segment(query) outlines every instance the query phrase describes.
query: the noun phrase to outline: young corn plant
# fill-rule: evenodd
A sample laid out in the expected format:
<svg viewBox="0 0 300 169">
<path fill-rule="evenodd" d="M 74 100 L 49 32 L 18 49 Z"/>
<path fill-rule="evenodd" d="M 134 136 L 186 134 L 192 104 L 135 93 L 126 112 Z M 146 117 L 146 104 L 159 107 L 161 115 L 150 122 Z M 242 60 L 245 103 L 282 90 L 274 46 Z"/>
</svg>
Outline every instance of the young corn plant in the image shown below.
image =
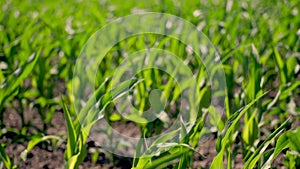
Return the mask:
<svg viewBox="0 0 300 169">
<path fill-rule="evenodd" d="M 233 143 L 232 140 L 235 140 L 237 136 L 235 133 L 235 128 L 242 116 L 246 114 L 247 112 L 254 104 L 256 102 L 263 97 L 266 93 L 262 94 L 264 95 L 261 95 L 252 101 L 239 111 L 235 113 L 230 117 L 226 123 L 225 129 L 223 134 L 218 139 L 216 147 L 218 152 L 217 156 L 214 159 L 211 165 L 211 169 L 218 168 L 225 168 L 223 162 L 225 152 L 227 155 L 227 168 L 233 168 L 232 164 L 231 153 L 232 152 L 231 148 Z M 245 158 L 245 163 L 244 168 L 254 168 L 258 161 L 265 152 L 266 149 L 270 143 L 276 139 L 279 135 L 283 134 L 286 129 L 289 128 L 290 124 L 289 120 L 287 120 L 277 129 L 268 137 L 267 137 L 261 145 L 256 149 L 254 153 L 249 150 Z M 249 128 L 249 130 L 253 130 L 253 128 Z M 283 150 L 279 150 L 277 151 L 281 151 Z"/>
<path fill-rule="evenodd" d="M 16 169 L 17 167 L 18 166 L 14 165 L 14 159 L 9 157 L 9 155 L 5 152 L 4 145 L 5 144 L 0 144 L 0 167 L 3 168 L 3 164 L 5 168 L 10 169 Z"/>
<path fill-rule="evenodd" d="M 11 74 L 9 75 L 4 79 L 0 79 L 1 80 L 2 80 L 1 84 L 0 93 L 0 127 L 4 127 L 3 121 L 4 105 L 6 101 L 11 99 L 18 94 L 18 90 L 20 86 L 21 83 L 23 83 L 23 80 L 28 77 L 35 65 L 39 57 L 40 50 L 36 53 L 34 53 L 28 57 L 27 61 L 21 66 L 17 69 Z M 23 126 L 24 124 L 23 110 L 21 110 L 19 114 L 20 114 L 22 121 Z"/>
<path fill-rule="evenodd" d="M 85 106 L 81 109 L 79 113 L 71 113 L 64 101 L 63 106 L 64 112 L 67 125 L 68 132 L 67 147 L 65 151 L 65 168 L 78 168 L 79 166 L 86 156 L 87 152 L 86 141 L 90 131 L 92 127 L 98 119 L 104 116 L 105 111 L 106 107 L 121 95 L 130 91 L 131 88 L 141 82 L 137 80 L 129 80 L 124 82 L 117 87 L 112 89 L 111 92 L 106 92 L 108 93 L 103 92 L 104 87 L 110 82 L 107 78 L 97 89 L 94 94 L 93 98 L 96 98 L 100 103 L 98 107 L 95 107 L 93 100 L 91 99 L 87 102 Z"/>
</svg>

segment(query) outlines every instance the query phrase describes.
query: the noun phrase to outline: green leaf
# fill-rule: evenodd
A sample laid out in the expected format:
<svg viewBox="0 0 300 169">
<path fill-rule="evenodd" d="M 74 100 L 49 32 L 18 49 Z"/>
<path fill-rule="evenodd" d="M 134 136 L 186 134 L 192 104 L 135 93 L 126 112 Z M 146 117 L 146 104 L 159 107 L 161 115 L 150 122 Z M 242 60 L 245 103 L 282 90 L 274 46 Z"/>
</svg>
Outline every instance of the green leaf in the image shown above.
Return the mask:
<svg viewBox="0 0 300 169">
<path fill-rule="evenodd" d="M 257 162 L 264 153 L 264 152 L 271 142 L 277 137 L 286 129 L 289 124 L 290 126 L 290 119 L 287 119 L 282 125 L 266 138 L 266 139 L 255 151 L 245 163 L 244 167 L 242 167 L 246 169 L 250 168 L 254 168 Z"/>
<path fill-rule="evenodd" d="M 225 150 L 232 134 L 236 125 L 240 119 L 248 110 L 253 104 L 259 100 L 265 95 L 269 92 L 265 92 L 265 93 L 259 96 L 244 107 L 242 110 L 235 113 L 230 117 L 226 123 L 224 131 L 226 131 L 223 138 L 222 137 L 221 145 L 221 149 L 220 151 L 214 159 L 212 163 L 210 168 L 214 169 L 215 168 L 219 168 L 223 169 L 224 168 L 223 161 L 222 163 L 224 152 Z"/>
<path fill-rule="evenodd" d="M 110 121 L 115 122 L 113 121 L 118 121 L 122 119 L 120 115 L 115 113 L 111 114 L 111 116 L 109 118 Z"/>
<path fill-rule="evenodd" d="M 276 63 L 278 67 L 279 71 L 281 84 L 280 83 L 281 87 L 287 83 L 287 79 L 286 75 L 287 73 L 285 68 L 284 70 L 285 66 L 284 68 L 285 64 L 283 63 L 285 63 L 283 59 L 282 58 L 282 57 L 277 49 L 274 47 L 273 49 Z"/>
<path fill-rule="evenodd" d="M 226 149 L 221 149 L 221 150 L 214 159 L 210 167 L 210 169 L 224 169 L 223 159 L 224 151 Z"/>
<path fill-rule="evenodd" d="M 276 144 L 275 148 L 274 153 L 273 159 L 275 159 L 279 154 L 283 150 L 289 147 L 289 140 L 287 136 L 287 134 L 290 132 L 286 132 L 280 136 L 277 141 Z"/>
<path fill-rule="evenodd" d="M 68 133 L 67 150 L 67 157 L 71 157 L 76 153 L 77 139 L 78 141 L 77 133 L 74 126 L 73 121 L 72 121 L 70 113 L 67 107 L 63 101 L 63 105 L 64 113 L 67 125 Z"/>
<path fill-rule="evenodd" d="M 139 158 L 142 154 L 142 149 L 143 151 L 142 147 L 143 149 L 144 138 L 140 138 L 137 145 L 133 160 L 133 169 L 135 165 L 136 167 L 138 163 L 140 161 L 138 160 Z M 144 166 L 144 164 L 139 164 L 142 165 Z"/>
<path fill-rule="evenodd" d="M 287 59 L 286 64 L 287 70 L 287 74 L 289 78 L 293 76 L 294 74 L 294 70 L 297 64 L 297 59 L 294 55 L 294 57 L 291 57 Z"/>
<path fill-rule="evenodd" d="M 145 167 L 145 169 L 151 169 L 160 168 L 164 168 L 168 166 L 169 165 L 171 165 L 167 162 L 171 162 L 171 161 L 180 157 L 184 154 L 188 153 L 191 150 L 187 148 L 180 148 L 176 153 L 172 153 L 168 155 L 161 157 L 153 161 L 148 163 Z"/>
<path fill-rule="evenodd" d="M 295 82 L 290 86 L 287 88 L 283 90 L 279 98 L 281 100 L 286 99 L 290 94 L 292 92 L 299 87 L 297 86 L 300 86 L 300 81 L 297 81 Z"/>
<path fill-rule="evenodd" d="M 242 132 L 242 137 L 245 142 L 247 145 L 251 145 L 251 147 L 254 143 L 254 142 L 257 138 L 259 132 L 258 123 L 256 117 L 257 113 L 256 112 L 258 111 L 256 111 L 251 115 L 250 119 L 246 120 L 245 118 L 245 122 L 244 126 L 245 125 Z"/>
<path fill-rule="evenodd" d="M 73 169 L 77 168 L 75 167 L 77 164 L 78 158 L 80 154 L 80 152 L 76 153 L 78 154 L 75 154 L 69 158 L 68 159 L 67 164 L 66 162 L 67 166 L 67 167 L 64 168 Z"/>
<path fill-rule="evenodd" d="M 294 132 L 289 132 L 287 135 L 290 141 L 290 148 L 295 151 L 299 153 L 300 153 L 300 143 L 299 145 L 300 141 L 300 127 L 298 127 L 297 130 L 293 131 Z"/>
<path fill-rule="evenodd" d="M 262 168 L 271 168 L 271 165 L 275 158 L 285 149 L 289 148 L 289 140 L 287 136 L 287 133 L 291 131 L 289 131 L 284 133 L 278 138 L 277 142 L 276 140 L 276 145 L 274 150 L 272 154 L 273 155 L 270 155 L 268 159 L 264 164 Z"/>
<path fill-rule="evenodd" d="M 4 146 L 4 144 L 0 144 L 0 156 L 2 161 L 3 161 L 6 168 L 10 169 L 12 165 L 11 161 L 8 155 L 5 151 Z"/>
<path fill-rule="evenodd" d="M 215 107 L 211 106 L 208 109 L 210 117 L 209 120 L 211 125 L 212 124 L 213 126 L 217 126 L 218 130 L 221 131 L 224 129 L 224 122 L 222 121 L 220 113 L 217 111 Z"/>
<path fill-rule="evenodd" d="M 24 162 L 27 158 L 28 151 L 29 152 L 30 152 L 34 146 L 35 146 L 41 142 L 49 140 L 61 140 L 61 138 L 57 136 L 52 135 L 44 136 L 38 135 L 34 135 L 36 136 L 32 136 L 30 142 L 28 144 L 27 149 L 22 152 L 21 155 L 22 160 L 24 160 Z"/>
<path fill-rule="evenodd" d="M 0 105 L 9 97 L 10 97 L 13 92 L 17 89 L 20 84 L 21 83 L 22 83 L 24 79 L 28 77 L 28 76 L 32 71 L 39 57 L 40 49 L 37 53 L 35 52 L 30 56 L 28 58 L 25 64 L 17 69 L 13 74 L 9 75 L 5 81 L 0 84 Z"/>
</svg>

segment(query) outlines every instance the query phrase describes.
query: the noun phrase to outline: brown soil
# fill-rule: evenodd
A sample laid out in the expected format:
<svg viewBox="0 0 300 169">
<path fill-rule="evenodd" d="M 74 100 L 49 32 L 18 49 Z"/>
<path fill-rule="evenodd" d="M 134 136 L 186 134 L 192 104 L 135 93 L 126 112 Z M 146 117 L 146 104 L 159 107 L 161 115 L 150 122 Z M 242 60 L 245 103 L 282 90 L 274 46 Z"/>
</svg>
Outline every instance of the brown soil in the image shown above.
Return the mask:
<svg viewBox="0 0 300 169">
<path fill-rule="evenodd" d="M 56 147 L 52 147 L 51 144 L 42 143 L 33 148 L 29 153 L 26 161 L 22 161 L 20 157 L 21 153 L 26 149 L 29 140 L 25 136 L 18 139 L 15 133 L 8 132 L 0 135 L 0 143 L 8 143 L 5 149 L 8 153 L 10 157 L 14 157 L 14 162 L 21 168 L 27 168 L 31 169 L 38 168 L 50 168 L 57 169 L 64 168 L 64 152 L 66 144 L 65 141 Z M 130 168 L 133 159 L 115 156 L 102 150 L 92 141 L 88 140 L 87 144 L 89 148 L 89 152 L 86 158 L 79 168 L 81 169 L 90 168 L 123 168 L 121 169 Z M 206 138 L 201 140 L 198 147 L 196 149 L 200 154 L 194 152 L 194 159 L 193 168 L 209 168 L 210 165 L 217 153 L 215 149 L 216 138 L 216 134 L 212 134 Z M 47 126 L 46 135 L 58 135 L 65 139 L 67 130 L 64 117 L 62 110 L 57 110 L 54 115 L 50 124 Z M 33 108 L 31 109 L 27 108 L 25 114 L 26 123 L 30 122 L 31 123 L 26 134 L 29 135 L 36 133 L 37 129 L 41 130 L 43 128 L 43 124 L 37 110 Z M 22 130 L 21 119 L 17 112 L 13 109 L 7 108 L 4 114 L 4 122 L 7 128 L 12 128 Z M 140 133 L 138 128 L 134 124 L 129 122 L 130 123 L 116 123 L 112 126 L 121 133 L 131 137 L 140 137 Z M 283 153 L 275 159 L 273 166 L 280 168 L 284 168 L 283 163 L 284 157 Z M 236 163 L 234 164 L 234 168 L 242 168 L 243 165 L 241 152 L 235 158 Z M 96 163 L 92 162 L 91 152 L 98 151 L 99 155 Z M 270 130 L 274 129 L 274 126 L 270 126 L 265 126 L 269 131 L 269 127 L 271 127 Z M 14 103 L 16 107 L 18 107 L 17 103 Z M 300 124 L 296 124 L 294 125 L 299 126 Z M 224 158 L 224 165 L 226 162 Z"/>
<path fill-rule="evenodd" d="M 29 141 L 25 138 L 16 138 L 18 135 L 8 132 L 0 136 L 0 143 L 8 143 L 5 149 L 9 156 L 14 158 L 14 162 L 19 168 L 38 169 L 43 168 L 48 169 L 57 169 L 64 168 L 64 153 L 66 142 L 62 143 L 56 147 L 52 147 L 51 144 L 41 143 L 36 146 L 28 153 L 26 161 L 22 161 L 20 157 L 21 153 L 26 149 Z M 98 151 L 100 152 L 96 163 L 93 163 L 91 157 L 91 153 L 88 153 L 87 157 L 79 168 L 83 169 L 88 168 L 131 168 L 132 159 L 115 156 L 109 153 L 99 149 L 93 141 L 88 140 L 87 144 L 90 149 L 88 150 Z M 197 149 L 201 154 L 205 155 L 205 157 L 195 154 L 195 161 L 194 166 L 195 168 L 199 167 L 208 168 L 216 153 L 214 144 L 210 144 L 215 141 L 215 137 L 211 137 L 202 142 Z M 67 131 L 63 113 L 60 110 L 56 112 L 47 128 L 46 133 L 48 135 L 58 135 L 66 139 L 66 131 Z M 4 118 L 4 122 L 7 128 L 14 128 L 20 130 L 21 128 L 21 118 L 15 110 L 11 109 L 6 109 Z M 35 128 L 42 129 L 42 122 L 36 110 L 31 110 L 31 112 L 25 113 L 26 118 L 26 122 L 34 119 L 31 124 L 34 128 L 28 127 L 27 135 L 33 134 L 37 129 Z M 112 126 L 120 132 L 128 136 L 140 136 L 139 129 L 131 123 L 123 123 L 119 125 L 117 123 Z M 113 156 L 114 162 L 112 162 L 112 156 Z"/>
</svg>

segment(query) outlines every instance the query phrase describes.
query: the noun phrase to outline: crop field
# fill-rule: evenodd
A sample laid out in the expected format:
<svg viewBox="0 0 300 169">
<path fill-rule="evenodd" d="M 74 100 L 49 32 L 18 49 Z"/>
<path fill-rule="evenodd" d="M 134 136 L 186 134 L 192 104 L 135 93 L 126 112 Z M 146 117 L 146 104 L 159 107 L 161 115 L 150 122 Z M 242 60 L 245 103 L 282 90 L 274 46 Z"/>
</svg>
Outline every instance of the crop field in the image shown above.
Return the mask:
<svg viewBox="0 0 300 169">
<path fill-rule="evenodd" d="M 19 168 L 61 168 L 74 169 L 99 168 L 142 169 L 171 168 L 252 169 L 282 168 L 295 169 L 300 168 L 300 0 L 257 1 L 243 0 L 239 1 L 229 0 L 180 1 L 174 0 L 123 1 L 119 0 L 66 1 L 2 0 L 0 6 L 0 168 L 14 169 Z"/>
</svg>

